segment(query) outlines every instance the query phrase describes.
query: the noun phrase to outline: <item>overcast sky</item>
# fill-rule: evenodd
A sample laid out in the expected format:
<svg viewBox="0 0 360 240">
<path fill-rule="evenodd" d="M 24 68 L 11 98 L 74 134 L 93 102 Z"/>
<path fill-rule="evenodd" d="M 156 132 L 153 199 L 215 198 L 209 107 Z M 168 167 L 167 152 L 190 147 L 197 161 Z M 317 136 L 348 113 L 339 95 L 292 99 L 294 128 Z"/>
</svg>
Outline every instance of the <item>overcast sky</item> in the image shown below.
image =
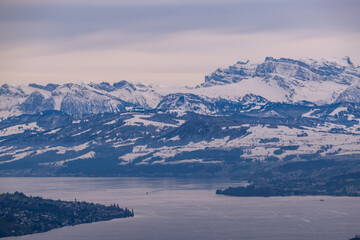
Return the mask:
<svg viewBox="0 0 360 240">
<path fill-rule="evenodd" d="M 266 56 L 298 58 L 309 57 L 313 58 L 349 56 L 355 64 L 360 64 L 360 1 L 356 0 L 0 0 L 0 84 L 7 83 L 14 85 L 33 83 L 100 82 L 104 81 L 113 82 L 124 80 L 165 85 L 188 85 L 193 86 L 203 82 L 204 76 L 219 67 L 225 67 L 245 58 L 256 62 L 263 61 Z"/>
</svg>

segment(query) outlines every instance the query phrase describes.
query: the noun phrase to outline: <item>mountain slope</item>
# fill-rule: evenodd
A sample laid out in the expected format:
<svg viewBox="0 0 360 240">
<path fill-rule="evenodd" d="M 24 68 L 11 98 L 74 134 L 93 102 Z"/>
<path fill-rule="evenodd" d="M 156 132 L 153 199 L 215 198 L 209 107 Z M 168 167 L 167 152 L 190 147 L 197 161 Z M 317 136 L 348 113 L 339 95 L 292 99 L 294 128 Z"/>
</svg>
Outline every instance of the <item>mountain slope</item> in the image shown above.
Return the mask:
<svg viewBox="0 0 360 240">
<path fill-rule="evenodd" d="M 162 168 L 169 175 L 200 174 L 200 175 L 232 173 L 238 168 L 230 167 L 234 164 L 257 163 L 272 163 L 281 164 L 294 161 L 308 161 L 314 159 L 324 159 L 345 158 L 356 160 L 360 154 L 360 105 L 351 103 L 339 103 L 321 106 L 309 106 L 267 102 L 260 108 L 214 116 L 201 115 L 191 112 L 180 115 L 159 111 L 149 111 L 133 113 L 113 113 L 88 115 L 84 117 L 76 117 L 56 111 L 47 111 L 34 115 L 24 115 L 5 120 L 0 123 L 0 174 L 41 175 L 111 176 L 132 175 L 156 175 Z"/>
</svg>

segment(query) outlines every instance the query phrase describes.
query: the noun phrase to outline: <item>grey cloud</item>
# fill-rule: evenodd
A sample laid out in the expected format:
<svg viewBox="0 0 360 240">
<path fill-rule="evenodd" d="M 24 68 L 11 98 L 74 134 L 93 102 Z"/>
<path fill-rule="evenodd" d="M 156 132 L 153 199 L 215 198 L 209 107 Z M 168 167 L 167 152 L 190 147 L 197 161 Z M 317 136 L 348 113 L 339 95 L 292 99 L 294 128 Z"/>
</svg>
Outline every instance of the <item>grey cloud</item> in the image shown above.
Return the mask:
<svg viewBox="0 0 360 240">
<path fill-rule="evenodd" d="M 126 5 L 106 4 L 102 5 L 84 4 L 71 4 L 59 1 L 54 4 L 40 4 L 33 1 L 22 4 L 0 4 L 0 22 L 3 29 L 7 29 L 7 34 L 0 34 L 0 42 L 18 41 L 63 39 L 100 32 L 109 31 L 127 34 L 141 33 L 150 37 L 184 31 L 199 30 L 204 30 L 235 33 L 245 33 L 261 31 L 304 29 L 318 29 L 330 31 L 338 31 L 359 32 L 360 28 L 360 2 L 355 0 L 303 0 L 299 1 L 293 0 L 263 0 L 261 1 L 212 1 L 207 4 L 203 1 L 192 3 L 186 2 L 182 4 L 176 0 L 176 4 L 132 5 Z"/>
</svg>

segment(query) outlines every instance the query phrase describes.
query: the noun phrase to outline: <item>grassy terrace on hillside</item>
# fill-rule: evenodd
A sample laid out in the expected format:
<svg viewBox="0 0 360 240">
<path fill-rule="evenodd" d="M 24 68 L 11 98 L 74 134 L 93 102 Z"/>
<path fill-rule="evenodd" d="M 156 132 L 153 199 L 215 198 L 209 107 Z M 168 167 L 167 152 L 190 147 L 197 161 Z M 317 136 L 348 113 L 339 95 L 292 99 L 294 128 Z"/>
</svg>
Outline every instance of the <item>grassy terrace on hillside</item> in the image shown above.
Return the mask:
<svg viewBox="0 0 360 240">
<path fill-rule="evenodd" d="M 52 229 L 67 226 L 100 221 L 104 221 L 119 218 L 131 217 L 134 216 L 134 212 L 126 208 L 124 209 L 115 204 L 108 206 L 86 202 L 72 201 L 66 201 L 46 199 L 39 197 L 29 197 L 22 193 L 16 192 L 14 193 L 6 193 L 0 194 L 0 237 L 15 236 L 48 231 Z"/>
</svg>

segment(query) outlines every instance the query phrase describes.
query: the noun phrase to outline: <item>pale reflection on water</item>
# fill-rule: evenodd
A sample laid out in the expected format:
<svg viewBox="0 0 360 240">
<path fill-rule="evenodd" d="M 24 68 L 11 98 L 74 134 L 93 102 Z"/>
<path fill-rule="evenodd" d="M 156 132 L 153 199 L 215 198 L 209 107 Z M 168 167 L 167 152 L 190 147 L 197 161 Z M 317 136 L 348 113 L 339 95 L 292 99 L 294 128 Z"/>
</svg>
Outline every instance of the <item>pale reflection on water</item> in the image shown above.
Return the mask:
<svg viewBox="0 0 360 240">
<path fill-rule="evenodd" d="M 222 179 L 127 178 L 0 178 L 0 192 L 6 192 L 21 191 L 27 194 L 55 199 L 89 201 L 106 204 L 118 203 L 120 206 L 134 209 L 136 217 L 55 229 L 49 232 L 5 239 L 51 239 L 56 240 L 64 239 L 83 240 L 102 239 L 106 240 L 125 239 L 232 239 L 292 239 L 296 240 L 311 239 L 346 239 L 360 233 L 360 198 L 336 197 L 296 197 L 244 198 L 230 197 L 215 195 L 215 189 L 243 184 Z"/>
</svg>

